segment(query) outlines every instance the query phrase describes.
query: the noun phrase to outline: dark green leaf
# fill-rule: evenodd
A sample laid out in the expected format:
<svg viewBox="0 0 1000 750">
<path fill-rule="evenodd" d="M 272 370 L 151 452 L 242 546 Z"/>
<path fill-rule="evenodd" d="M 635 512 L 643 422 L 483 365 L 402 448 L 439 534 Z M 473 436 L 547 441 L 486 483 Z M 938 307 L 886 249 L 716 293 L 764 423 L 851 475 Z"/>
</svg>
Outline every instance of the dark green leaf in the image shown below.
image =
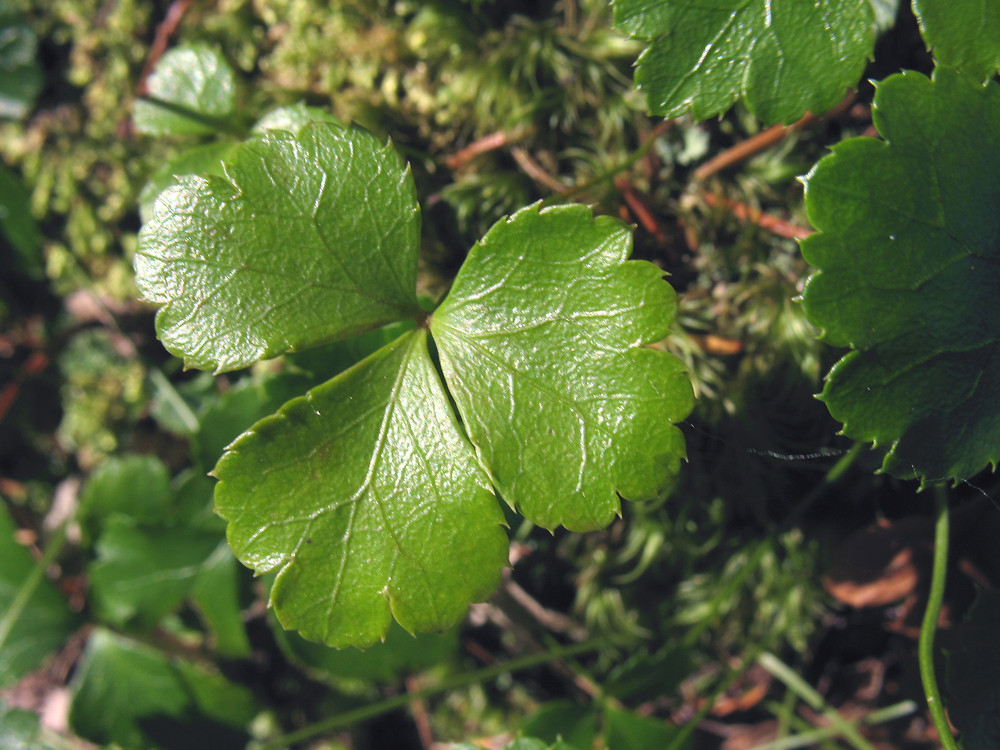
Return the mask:
<svg viewBox="0 0 1000 750">
<path fill-rule="evenodd" d="M 604 738 L 608 748 L 664 748 L 670 746 L 680 730 L 676 727 L 668 725 L 664 721 L 650 717 L 643 717 L 629 711 L 624 711 L 608 706 L 605 710 L 605 723 Z M 685 750 L 694 746 L 690 738 L 679 746 L 679 750 Z"/>
<path fill-rule="evenodd" d="M 405 336 L 254 426 L 230 447 L 217 466 L 216 509 L 230 523 L 227 535 L 237 557 L 260 573 L 280 569 L 270 597 L 283 626 L 300 630 L 305 637 L 337 646 L 369 646 L 385 638 L 393 615 L 408 630 L 442 629 L 460 620 L 469 602 L 485 598 L 496 584 L 507 553 L 501 513 L 484 474 L 460 430 L 427 351 L 427 332 L 421 329 Z"/>
<path fill-rule="evenodd" d="M 31 211 L 29 196 L 16 175 L 0 165 L 0 240 L 6 237 L 6 242 L 0 241 L 0 250 L 12 249 L 12 254 L 9 258 L 0 257 L 5 264 L 10 264 L 19 271 L 34 278 L 41 278 L 44 274 L 44 260 L 41 253 L 41 235 Z"/>
<path fill-rule="evenodd" d="M 251 656 L 251 647 L 243 623 L 239 592 L 241 574 L 248 572 L 237 563 L 227 544 L 221 542 L 210 557 L 201 565 L 190 594 L 193 604 L 213 633 L 213 651 L 223 657 L 232 658 L 247 657 Z"/>
<path fill-rule="evenodd" d="M 620 510 L 619 496 L 634 500 L 652 499 L 678 470 L 684 451 L 683 434 L 672 424 L 686 417 L 692 405 L 692 389 L 680 360 L 664 352 L 643 347 L 666 337 L 675 313 L 675 295 L 658 268 L 649 263 L 626 260 L 631 250 L 631 233 L 623 223 L 610 217 L 592 218 L 589 208 L 577 205 L 540 210 L 536 204 L 495 225 L 473 249 L 431 324 L 446 381 L 468 434 L 500 495 L 532 521 L 550 530 L 560 524 L 573 531 L 604 527 Z"/>
<path fill-rule="evenodd" d="M 534 713 L 524 719 L 520 729 L 527 735 L 551 743 L 561 741 L 573 747 L 584 749 L 593 748 L 598 734 L 599 709 L 568 701 L 548 701 Z"/>
<path fill-rule="evenodd" d="M 981 590 L 975 603 L 958 630 L 955 640 L 961 645 L 957 649 L 947 652 L 947 704 L 949 718 L 960 731 L 960 738 L 962 750 L 994 750 L 1000 746 L 1000 682 L 996 679 L 1000 671 L 1000 650 L 997 645 L 996 630 L 1000 617 L 1000 593 Z"/>
<path fill-rule="evenodd" d="M 199 666 L 176 657 L 169 658 L 159 650 L 99 628 L 92 633 L 73 679 L 70 725 L 80 736 L 98 743 L 116 743 L 126 748 L 140 748 L 158 744 L 157 737 L 183 732 L 187 749 L 242 747 L 248 739 L 241 729 L 254 715 L 254 704 L 250 692 Z"/>
<path fill-rule="evenodd" d="M 36 61 L 37 40 L 34 32 L 13 13 L 5 12 L 0 17 L 0 118 L 18 119 L 24 116 L 30 109 L 44 82 L 41 70 Z"/>
<path fill-rule="evenodd" d="M 201 570 L 201 566 L 218 545 L 220 539 L 216 533 L 202 532 L 184 526 L 170 527 L 141 527 L 125 516 L 115 515 L 106 522 L 97 546 L 97 560 L 88 568 L 96 609 L 103 620 L 120 627 L 127 625 L 143 630 L 152 628 L 167 614 L 176 609 L 188 594 Z"/>
<path fill-rule="evenodd" d="M 773 3 L 769 0 L 614 0 L 615 23 L 626 32 L 651 42 L 637 62 L 636 81 L 652 113 L 670 118 L 689 111 L 699 120 L 725 111 L 740 97 L 750 110 L 767 123 L 796 121 L 807 111 L 819 114 L 835 106 L 858 80 L 874 48 L 874 17 L 871 3 L 854 0 Z"/>
<path fill-rule="evenodd" d="M 419 216 L 411 175 L 392 148 L 360 128 L 342 129 L 326 124 L 310 124 L 297 137 L 277 130 L 243 144 L 226 167 L 226 177 L 186 177 L 159 194 L 152 218 L 143 228 L 135 261 L 138 287 L 149 301 L 165 306 L 157 314 L 157 331 L 165 346 L 192 367 L 221 371 L 244 367 L 259 359 L 345 337 L 419 314 L 415 293 Z"/>
<path fill-rule="evenodd" d="M 71 633 L 73 619 L 66 601 L 48 581 L 42 580 L 35 589 L 0 647 L 0 686 L 10 684 L 29 671 L 38 667 L 42 660 L 61 645 Z M 18 544 L 15 539 L 16 528 L 5 508 L 0 507 L 0 618 L 7 612 L 37 564 L 27 549 Z"/>
<path fill-rule="evenodd" d="M 448 661 L 458 650 L 457 630 L 452 629 L 442 633 L 424 633 L 415 637 L 394 623 L 390 628 L 384 642 L 376 644 L 363 652 L 353 649 L 339 650 L 305 640 L 292 631 L 276 630 L 275 635 L 285 654 L 293 661 L 319 679 L 358 680 L 368 683 L 379 681 L 386 682 L 399 679 L 407 673 L 423 670 Z"/>
<path fill-rule="evenodd" d="M 991 78 L 1000 68 L 1000 4 L 993 0 L 913 0 L 913 9 L 918 19 L 923 37 L 938 63 L 959 69 L 981 80 Z"/>
<path fill-rule="evenodd" d="M 882 467 L 896 476 L 932 479 L 969 477 L 1000 457 L 1000 308 L 995 304 L 1000 275 L 1000 86 L 984 85 L 940 67 L 932 81 L 914 72 L 893 76 L 878 86 L 873 119 L 885 142 L 867 138 L 842 142 L 806 178 L 806 203 L 811 221 L 820 231 L 803 242 L 803 255 L 821 271 L 810 278 L 803 296 L 807 314 L 829 343 L 855 349 L 832 368 L 821 396 L 848 436 L 890 448 Z"/>
<path fill-rule="evenodd" d="M 170 50 L 161 59 L 152 75 L 148 78 L 146 98 L 135 101 L 133 120 L 139 132 L 154 135 L 181 135 L 206 134 L 225 129 L 234 106 L 234 90 L 233 71 L 218 51 L 200 43 Z"/>
</svg>

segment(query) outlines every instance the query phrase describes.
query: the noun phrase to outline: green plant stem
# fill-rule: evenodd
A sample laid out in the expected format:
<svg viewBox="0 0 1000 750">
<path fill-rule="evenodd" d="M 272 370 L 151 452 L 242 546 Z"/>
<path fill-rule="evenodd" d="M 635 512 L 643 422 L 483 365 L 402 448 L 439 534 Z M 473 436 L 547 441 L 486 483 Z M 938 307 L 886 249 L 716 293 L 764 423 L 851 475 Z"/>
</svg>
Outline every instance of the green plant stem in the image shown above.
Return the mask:
<svg viewBox="0 0 1000 750">
<path fill-rule="evenodd" d="M 809 747 L 827 740 L 836 738 L 840 733 L 836 727 L 831 726 L 814 729 L 794 736 L 776 740 L 760 745 L 755 746 L 749 750 L 794 750 L 798 748 Z M 852 725 L 862 724 L 871 726 L 890 721 L 906 716 L 916 711 L 917 707 L 913 701 L 904 701 L 869 713 Z"/>
<path fill-rule="evenodd" d="M 929 710 L 943 748 L 947 750 L 958 750 L 945 713 L 934 670 L 934 641 L 938 620 L 944 597 L 948 560 L 949 534 L 949 519 L 947 490 L 943 484 L 937 484 L 934 489 L 936 509 L 935 540 L 931 585 L 927 604 L 922 623 L 918 645 L 919 668 Z"/>
<path fill-rule="evenodd" d="M 73 519 L 69 518 L 59 526 L 50 539 L 41 558 L 21 585 L 7 610 L 0 619 L 0 650 L 1 652 L 13 628 L 25 609 L 34 593 L 43 579 L 46 569 L 51 565 L 61 552 L 66 541 L 68 523 Z"/>
<path fill-rule="evenodd" d="M 255 746 L 255 750 L 280 750 L 294 744 L 317 736 L 331 730 L 363 721 L 388 712 L 416 701 L 500 676 L 507 673 L 517 671 L 573 656 L 598 650 L 606 644 L 602 638 L 581 643 L 558 647 L 540 654 L 532 654 L 500 664 L 455 676 L 436 685 L 392 697 L 373 704 L 340 714 L 269 741 Z"/>
<path fill-rule="evenodd" d="M 840 734 L 854 747 L 858 750 L 875 750 L 874 746 L 867 742 L 860 734 L 855 725 L 845 719 L 835 710 L 828 706 L 820 694 L 809 685 L 796 673 L 773 654 L 764 652 L 758 659 L 760 665 L 794 692 L 813 709 L 821 713 L 832 724 L 831 728 L 836 730 Z"/>
</svg>

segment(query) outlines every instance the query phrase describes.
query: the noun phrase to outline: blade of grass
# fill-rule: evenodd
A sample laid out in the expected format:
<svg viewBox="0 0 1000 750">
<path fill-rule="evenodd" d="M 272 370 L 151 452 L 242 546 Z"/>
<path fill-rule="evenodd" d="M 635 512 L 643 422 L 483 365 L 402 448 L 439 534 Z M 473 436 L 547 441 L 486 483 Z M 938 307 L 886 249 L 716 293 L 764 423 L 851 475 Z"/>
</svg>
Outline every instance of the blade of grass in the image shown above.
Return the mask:
<svg viewBox="0 0 1000 750">
<path fill-rule="evenodd" d="M 836 727 L 830 726 L 815 729 L 792 736 L 779 739 L 752 747 L 750 750 L 793 750 L 814 745 L 829 739 L 833 739 L 840 735 L 840 731 Z M 912 701 L 907 700 L 872 712 L 861 718 L 859 723 L 870 726 L 894 720 L 910 714 L 917 710 L 916 704 Z"/>
<path fill-rule="evenodd" d="M 838 712 L 827 705 L 822 696 L 789 667 L 771 653 L 764 653 L 758 658 L 758 663 L 775 677 L 784 683 L 788 689 L 794 692 L 813 709 L 821 713 L 842 736 L 857 750 L 875 750 L 874 746 L 861 736 L 855 725 L 843 718 Z"/>
</svg>

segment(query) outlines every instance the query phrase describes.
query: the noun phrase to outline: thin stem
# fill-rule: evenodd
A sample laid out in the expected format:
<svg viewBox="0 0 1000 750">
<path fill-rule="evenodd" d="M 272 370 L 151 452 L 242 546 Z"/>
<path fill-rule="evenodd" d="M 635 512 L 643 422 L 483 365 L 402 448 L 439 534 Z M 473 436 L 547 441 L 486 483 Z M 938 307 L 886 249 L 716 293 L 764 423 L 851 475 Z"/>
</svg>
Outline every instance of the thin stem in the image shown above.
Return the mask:
<svg viewBox="0 0 1000 750">
<path fill-rule="evenodd" d="M 936 509 L 935 540 L 931 585 L 918 643 L 919 669 L 930 713 L 944 750 L 958 750 L 945 713 L 934 670 L 934 639 L 944 596 L 948 561 L 949 522 L 947 490 L 943 484 L 937 484 L 934 489 Z"/>
<path fill-rule="evenodd" d="M 60 554 L 66 541 L 67 527 L 71 519 L 67 519 L 57 529 L 49 541 L 41 558 L 31 572 L 22 583 L 9 607 L 0 620 L 0 652 L 2 650 L 15 625 L 27 606 L 32 596 L 42 581 L 46 570 Z"/>
<path fill-rule="evenodd" d="M 789 667 L 771 653 L 763 653 L 758 660 L 761 666 L 786 685 L 788 689 L 794 692 L 813 709 L 821 713 L 842 736 L 853 746 L 859 750 L 875 750 L 874 746 L 867 742 L 856 729 L 855 725 L 845 719 L 835 710 L 828 706 L 822 696 Z"/>
<path fill-rule="evenodd" d="M 553 661 L 597 650 L 605 645 L 604 640 L 592 640 L 587 642 L 555 648 L 540 654 L 529 655 L 500 664 L 455 676 L 436 685 L 388 698 L 377 703 L 340 714 L 256 746 L 256 750 L 279 750 L 340 727 L 350 725 L 378 716 L 416 701 L 500 676 L 507 673 L 517 671 Z"/>
<path fill-rule="evenodd" d="M 840 734 L 837 728 L 831 726 L 814 729 L 796 735 L 754 746 L 751 750 L 794 750 L 798 748 L 813 746 L 826 740 L 836 738 Z M 912 701 L 902 701 L 902 702 L 874 711 L 866 715 L 854 724 L 874 725 L 894 720 L 913 713 L 917 708 L 916 704 Z"/>
<path fill-rule="evenodd" d="M 148 376 L 161 397 L 171 405 L 184 426 L 189 432 L 193 433 L 198 430 L 199 422 L 197 417 L 186 402 L 166 376 L 155 366 L 151 366 L 148 371 Z"/>
</svg>

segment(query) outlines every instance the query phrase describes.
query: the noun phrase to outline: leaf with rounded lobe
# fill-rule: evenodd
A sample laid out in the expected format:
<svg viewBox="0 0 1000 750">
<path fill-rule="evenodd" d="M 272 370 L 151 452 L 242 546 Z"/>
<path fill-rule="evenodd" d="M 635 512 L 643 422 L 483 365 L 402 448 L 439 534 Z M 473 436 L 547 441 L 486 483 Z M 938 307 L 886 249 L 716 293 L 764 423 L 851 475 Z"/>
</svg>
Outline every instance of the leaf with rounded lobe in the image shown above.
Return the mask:
<svg viewBox="0 0 1000 750">
<path fill-rule="evenodd" d="M 277 415 L 262 420 L 232 444 L 217 467 L 216 510 L 229 521 L 228 538 L 237 558 L 260 573 L 280 569 L 270 597 L 283 626 L 298 629 L 304 637 L 336 646 L 369 646 L 385 638 L 392 616 L 408 631 L 442 629 L 460 620 L 470 602 L 485 599 L 496 585 L 508 555 L 502 513 L 471 448 L 461 433 L 428 352 L 425 328 L 407 334 L 326 383 L 285 405 Z"/>
<path fill-rule="evenodd" d="M 550 529 L 562 525 L 574 531 L 604 527 L 620 510 L 619 496 L 634 500 L 653 498 L 678 470 L 684 451 L 684 437 L 674 423 L 686 417 L 693 403 L 692 389 L 680 360 L 666 353 L 644 347 L 666 337 L 676 309 L 675 295 L 659 269 L 648 262 L 628 261 L 632 236 L 626 224 L 609 217 L 594 218 L 586 206 L 576 205 L 540 209 L 537 203 L 498 223 L 473 248 L 431 324 L 445 379 L 471 440 L 500 495 L 533 522 Z"/>
<path fill-rule="evenodd" d="M 415 291 L 420 218 L 410 171 L 391 147 L 361 128 L 315 123 L 306 125 L 297 136 L 276 130 L 242 144 L 225 168 L 225 177 L 185 177 L 159 194 L 150 221 L 143 227 L 135 260 L 138 287 L 147 300 L 163 306 L 156 316 L 157 333 L 168 350 L 184 359 L 186 366 L 223 371 L 244 367 L 260 359 L 349 336 L 420 313 Z"/>
<path fill-rule="evenodd" d="M 227 120 L 232 114 L 235 100 L 233 70 L 219 52 L 204 44 L 194 44 L 173 49 L 164 54 L 147 82 L 147 98 L 137 100 L 134 105 L 133 120 L 138 131 L 149 135 L 191 135 L 212 133 L 226 128 Z"/>
<path fill-rule="evenodd" d="M 882 469 L 898 476 L 934 479 L 969 477 L 1000 457 L 1000 309 L 996 302 L 1000 271 L 1000 85 L 984 85 L 946 68 L 937 68 L 933 81 L 915 72 L 890 77 L 878 86 L 873 109 L 874 123 L 886 141 L 864 138 L 842 142 L 806 177 L 806 207 L 817 232 L 802 243 L 804 258 L 819 270 L 808 282 L 804 294 L 805 312 L 830 344 L 855 349 L 832 368 L 821 396 L 850 437 L 889 447 Z"/>
<path fill-rule="evenodd" d="M 856 84 L 874 50 L 875 20 L 871 3 L 852 0 L 614 0 L 615 23 L 627 33 L 651 42 L 637 62 L 636 84 L 646 95 L 649 111 L 670 118 L 689 111 L 699 120 L 724 112 L 740 97 L 749 109 L 767 123 L 793 122 L 809 111 L 819 115 L 841 102 L 847 88 Z"/>
<path fill-rule="evenodd" d="M 1000 68 L 1000 4 L 993 0 L 913 0 L 913 10 L 918 19 L 922 36 L 938 63 L 959 69 L 981 80 L 991 78 Z"/>
</svg>

